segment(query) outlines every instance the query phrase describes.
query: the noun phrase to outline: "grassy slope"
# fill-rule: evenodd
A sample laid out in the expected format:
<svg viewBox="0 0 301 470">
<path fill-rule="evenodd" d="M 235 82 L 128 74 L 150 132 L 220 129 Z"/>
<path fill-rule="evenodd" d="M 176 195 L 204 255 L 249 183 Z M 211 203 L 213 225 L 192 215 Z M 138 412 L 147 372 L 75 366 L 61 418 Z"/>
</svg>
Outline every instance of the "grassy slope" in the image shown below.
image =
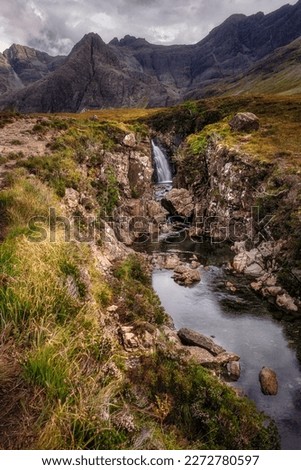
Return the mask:
<svg viewBox="0 0 301 470">
<path fill-rule="evenodd" d="M 67 186 L 89 193 L 101 213 L 105 204 L 112 208 L 117 202 L 116 193 L 109 191 L 109 199 L 103 198 L 102 187 L 96 185 L 95 169 L 101 168 L 106 149 L 113 150 L 126 131 L 145 132 L 145 125 L 140 123 L 103 123 L 73 116 L 60 116 L 38 123 L 33 130 L 41 139 L 48 126 L 59 128 L 59 136 L 51 143 L 52 155 L 45 157 L 30 157 L 6 177 L 6 188 L 0 193 L 1 229 L 0 261 L 1 265 L 0 288 L 1 359 L 0 364 L 0 401 L 3 405 L 10 402 L 9 412 L 2 413 L 1 420 L 6 430 L 0 441 L 2 448 L 83 449 L 115 449 L 130 448 L 136 445 L 141 448 L 277 448 L 277 434 L 272 424 L 268 428 L 265 419 L 248 400 L 239 398 L 199 366 L 182 363 L 162 336 L 160 348 L 150 356 L 142 352 L 136 366 L 128 367 L 129 356 L 120 345 L 117 329 L 120 323 L 141 326 L 141 321 L 158 327 L 164 320 L 164 314 L 152 289 L 144 262 L 134 255 L 120 262 L 105 276 L 100 270 L 90 244 L 65 241 L 62 233 L 58 230 L 56 243 L 50 243 L 47 222 L 41 219 L 39 229 L 29 231 L 28 222 L 34 216 L 47 217 L 50 206 L 56 208 L 58 214 L 65 215 L 61 200 Z M 37 243 L 34 238 L 41 234 L 42 228 L 47 236 L 43 242 Z M 115 316 L 106 309 L 112 303 L 118 306 Z M 101 257 L 101 226 L 97 251 Z M 141 440 L 145 428 L 149 431 L 146 438 Z M 91 169 L 87 172 L 82 171 L 83 164 Z"/>
<path fill-rule="evenodd" d="M 237 79 L 233 83 L 226 86 L 226 95 L 231 95 L 251 93 L 266 94 L 295 95 L 301 92 L 301 65 L 300 61 L 301 45 L 301 38 L 298 38 L 287 46 L 277 49 L 273 54 L 262 60 L 247 72 L 244 76 Z"/>
</svg>

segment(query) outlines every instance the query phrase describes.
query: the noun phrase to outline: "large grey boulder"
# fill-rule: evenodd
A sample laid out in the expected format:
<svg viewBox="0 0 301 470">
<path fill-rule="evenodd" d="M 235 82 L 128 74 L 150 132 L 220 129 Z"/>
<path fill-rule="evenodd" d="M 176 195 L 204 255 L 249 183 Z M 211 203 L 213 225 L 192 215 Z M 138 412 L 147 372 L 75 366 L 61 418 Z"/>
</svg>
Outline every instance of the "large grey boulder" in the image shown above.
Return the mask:
<svg viewBox="0 0 301 470">
<path fill-rule="evenodd" d="M 249 112 L 245 112 L 241 113 L 237 113 L 232 119 L 229 123 L 229 125 L 232 131 L 243 132 L 250 132 L 255 131 L 259 129 L 259 121 L 258 117 L 254 114 Z"/>
<path fill-rule="evenodd" d="M 266 367 L 263 367 L 260 372 L 259 375 L 259 379 L 261 386 L 262 393 L 266 395 L 277 395 L 278 391 L 278 382 L 276 373 L 271 369 Z"/>
<path fill-rule="evenodd" d="M 189 191 L 183 188 L 178 189 L 174 188 L 168 192 L 164 198 L 161 201 L 162 206 L 172 215 L 178 215 L 187 218 L 191 216 L 194 210 L 194 206 L 193 199 Z"/>
<path fill-rule="evenodd" d="M 190 329 L 186 328 L 182 328 L 178 331 L 178 335 L 181 341 L 184 345 L 193 346 L 197 346 L 206 350 L 210 352 L 214 357 L 220 354 L 226 352 L 225 349 L 218 345 L 210 338 L 200 333 Z"/>
</svg>

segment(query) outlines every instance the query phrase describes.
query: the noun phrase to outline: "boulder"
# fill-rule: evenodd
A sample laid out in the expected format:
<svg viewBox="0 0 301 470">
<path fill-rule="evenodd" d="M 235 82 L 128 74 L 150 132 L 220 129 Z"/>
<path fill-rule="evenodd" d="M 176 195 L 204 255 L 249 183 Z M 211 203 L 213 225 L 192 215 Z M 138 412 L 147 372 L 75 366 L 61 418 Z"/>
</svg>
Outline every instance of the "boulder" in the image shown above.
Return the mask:
<svg viewBox="0 0 301 470">
<path fill-rule="evenodd" d="M 245 268 L 244 273 L 247 275 L 254 277 L 258 277 L 264 273 L 264 269 L 258 263 L 254 262 Z"/>
<path fill-rule="evenodd" d="M 232 265 L 234 270 L 239 273 L 243 273 L 247 266 L 248 258 L 246 252 L 241 251 L 234 257 Z"/>
<path fill-rule="evenodd" d="M 169 254 L 165 259 L 165 266 L 164 264 L 165 269 L 169 269 L 171 270 L 175 269 L 179 266 L 180 260 L 178 256 L 174 254 Z"/>
<path fill-rule="evenodd" d="M 298 310 L 298 308 L 294 302 L 293 298 L 289 295 L 289 294 L 285 293 L 281 295 L 278 295 L 276 299 L 276 303 L 279 307 L 292 312 L 297 312 Z"/>
<path fill-rule="evenodd" d="M 172 215 L 179 215 L 186 218 L 191 217 L 192 213 L 193 213 L 194 207 L 193 199 L 189 191 L 183 188 L 180 189 L 174 188 L 168 192 L 164 198 L 161 201 L 162 206 Z"/>
<path fill-rule="evenodd" d="M 160 203 L 154 200 L 152 200 L 147 202 L 147 213 L 150 218 L 157 221 L 162 221 L 166 220 L 166 217 L 168 213 L 162 206 Z"/>
<path fill-rule="evenodd" d="M 134 133 L 130 133 L 125 136 L 123 140 L 123 144 L 128 147 L 132 147 L 132 148 L 136 146 L 136 138 Z"/>
<path fill-rule="evenodd" d="M 199 364 L 203 366 L 208 368 L 220 370 L 230 362 L 236 362 L 240 359 L 238 355 L 228 352 L 224 352 L 220 354 L 216 355 L 213 354 L 207 350 L 203 348 L 195 346 L 187 346 L 182 349 L 188 354 L 188 357 L 192 359 Z"/>
<path fill-rule="evenodd" d="M 283 289 L 279 286 L 272 286 L 264 289 L 263 294 L 271 295 L 271 296 L 275 297 L 279 295 L 283 292 Z"/>
<path fill-rule="evenodd" d="M 181 265 L 175 268 L 173 277 L 175 281 L 176 282 L 181 285 L 188 286 L 200 281 L 201 277 L 200 273 L 198 269 L 193 269 L 187 266 Z"/>
<path fill-rule="evenodd" d="M 261 386 L 262 393 L 266 395 L 277 395 L 278 391 L 278 382 L 276 373 L 271 369 L 266 367 L 263 367 L 260 372 L 259 375 L 259 379 Z"/>
<path fill-rule="evenodd" d="M 214 356 L 221 354 L 226 352 L 225 349 L 218 345 L 210 338 L 200 333 L 190 329 L 186 328 L 182 328 L 178 331 L 178 335 L 182 343 L 183 344 L 189 346 L 197 346 L 206 350 Z"/>
<path fill-rule="evenodd" d="M 243 132 L 248 132 L 255 131 L 259 129 L 259 121 L 258 117 L 254 114 L 249 112 L 244 112 L 242 113 L 237 113 L 229 123 L 229 125 L 232 131 Z"/>
<path fill-rule="evenodd" d="M 257 292 L 261 292 L 260 291 L 262 288 L 262 283 L 259 281 L 255 281 L 250 284 L 250 285 L 253 290 Z"/>
<path fill-rule="evenodd" d="M 228 362 L 227 367 L 228 375 L 230 379 L 230 380 L 237 381 L 240 377 L 241 371 L 240 362 L 238 361 L 230 361 L 232 362 Z"/>
</svg>

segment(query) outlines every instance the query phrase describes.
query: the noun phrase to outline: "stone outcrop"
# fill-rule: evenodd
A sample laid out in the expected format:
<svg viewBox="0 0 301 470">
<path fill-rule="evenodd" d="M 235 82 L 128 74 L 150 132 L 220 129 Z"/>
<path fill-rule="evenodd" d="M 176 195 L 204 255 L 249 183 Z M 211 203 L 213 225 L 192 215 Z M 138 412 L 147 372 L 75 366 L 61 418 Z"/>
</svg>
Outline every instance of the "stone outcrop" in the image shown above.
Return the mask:
<svg viewBox="0 0 301 470">
<path fill-rule="evenodd" d="M 134 326 L 121 326 L 119 329 L 119 333 L 121 340 L 123 346 L 125 350 L 130 352 L 146 350 L 150 352 L 154 351 L 157 340 L 159 335 L 159 331 L 155 327 L 148 323 L 144 322 Z"/>
<path fill-rule="evenodd" d="M 230 377 L 227 371 L 228 364 L 239 361 L 240 357 L 236 354 L 231 352 L 227 352 L 225 349 L 213 342 L 211 338 L 189 329 L 183 328 L 177 332 L 170 328 L 165 326 L 163 329 L 165 335 L 168 340 L 173 346 L 182 360 L 191 361 L 191 360 L 205 367 L 216 371 L 231 380 L 238 380 Z M 179 332 L 182 336 L 182 331 L 184 336 L 191 339 L 189 346 L 180 336 Z"/>
<path fill-rule="evenodd" d="M 246 112 L 242 113 L 238 113 L 233 117 L 229 123 L 229 125 L 232 131 L 243 132 L 248 132 L 257 131 L 259 128 L 259 121 L 258 117 L 254 114 L 249 112 Z"/>
<path fill-rule="evenodd" d="M 261 387 L 262 393 L 266 395 L 277 395 L 278 391 L 278 382 L 276 373 L 271 369 L 266 367 L 263 367 L 260 372 L 259 375 L 259 379 Z"/>
<path fill-rule="evenodd" d="M 281 240 L 277 242 L 262 242 L 258 247 L 248 251 L 244 242 L 236 242 L 232 247 L 236 254 L 232 263 L 232 267 L 234 271 L 256 278 L 250 285 L 253 290 L 257 292 L 283 310 L 292 314 L 297 313 L 299 308 L 295 300 L 290 296 L 286 290 L 279 285 L 276 274 L 279 268 L 278 261 L 282 249 L 285 243 Z"/>
<path fill-rule="evenodd" d="M 191 217 L 192 213 L 193 213 L 194 207 L 193 199 L 190 192 L 183 188 L 180 189 L 174 188 L 169 191 L 166 195 L 161 201 L 162 206 L 173 216 L 178 215 L 187 218 Z"/>
<path fill-rule="evenodd" d="M 300 289 L 297 285 L 301 275 L 294 275 L 293 271 L 298 265 L 298 245 L 296 232 L 287 228 L 292 222 L 285 223 L 285 208 L 287 208 L 289 220 L 298 210 L 297 196 L 299 192 L 300 182 L 299 177 L 293 177 L 288 174 L 278 177 L 277 165 L 273 163 L 259 163 L 253 155 L 244 153 L 241 141 L 247 136 L 239 136 L 235 139 L 236 144 L 230 147 L 215 131 L 207 130 L 211 134 L 206 136 L 205 151 L 191 163 L 191 157 L 187 149 L 188 141 L 183 145 L 175 179 L 175 184 L 186 187 L 192 192 L 194 201 L 193 222 L 189 232 L 191 239 L 195 240 L 209 238 L 214 241 L 233 243 L 234 256 L 230 267 L 233 271 L 250 277 L 251 287 L 270 302 L 291 316 L 299 314 L 301 304 L 297 296 Z M 271 188 L 271 180 L 282 186 L 280 190 Z M 282 272 L 286 277 L 285 284 L 286 290 L 282 285 L 281 277 Z M 283 267 L 283 260 L 289 268 L 287 276 Z M 230 291 L 235 292 L 235 286 L 226 286 Z M 294 288 L 289 287 L 294 281 Z M 194 170 L 197 164 L 198 170 Z"/>
</svg>

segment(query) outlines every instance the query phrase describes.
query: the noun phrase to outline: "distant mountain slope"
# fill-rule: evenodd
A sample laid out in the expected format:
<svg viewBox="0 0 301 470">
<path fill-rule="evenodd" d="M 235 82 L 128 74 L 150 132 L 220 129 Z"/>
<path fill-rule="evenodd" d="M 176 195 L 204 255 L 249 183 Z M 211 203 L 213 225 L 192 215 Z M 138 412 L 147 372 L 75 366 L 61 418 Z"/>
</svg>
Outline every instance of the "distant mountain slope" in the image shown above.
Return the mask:
<svg viewBox="0 0 301 470">
<path fill-rule="evenodd" d="M 29 47 L 13 44 L 9 49 L 5 50 L 3 54 L 21 81 L 25 86 L 34 82 L 42 78 L 60 66 L 66 58 L 62 56 L 52 57 L 45 52 L 41 52 Z"/>
<path fill-rule="evenodd" d="M 301 36 L 301 0 L 294 5 L 287 5 L 267 15 L 260 13 L 251 16 L 233 15 L 215 29 L 205 38 L 195 45 L 167 46 L 153 45 L 143 39 L 127 36 L 120 41 L 116 38 L 106 45 L 97 34 L 89 33 L 75 46 L 67 58 L 60 57 L 52 58 L 47 54 L 28 48 L 14 45 L 0 56 L 0 94 L 4 93 L 0 98 L 0 107 L 14 107 L 20 111 L 29 112 L 40 111 L 47 112 L 70 111 L 74 112 L 87 108 L 150 106 L 162 106 L 176 103 L 186 98 L 201 97 L 207 94 L 217 94 L 229 89 L 229 81 L 241 80 L 244 73 L 250 70 L 254 81 L 260 83 L 264 58 L 272 54 L 280 47 L 287 46 Z M 283 90 L 293 87 L 290 82 L 283 85 Z M 275 68 L 280 52 L 275 52 Z M 237 93 L 244 85 L 238 85 L 235 89 Z M 270 91 L 268 81 L 264 92 Z M 289 67 L 296 67 L 290 62 Z"/>
<path fill-rule="evenodd" d="M 230 84 L 226 88 L 226 94 L 256 93 L 260 94 L 273 93 L 289 95 L 301 93 L 301 37 L 288 45 L 278 49 L 266 58 L 260 61 L 239 79 Z"/>
</svg>

